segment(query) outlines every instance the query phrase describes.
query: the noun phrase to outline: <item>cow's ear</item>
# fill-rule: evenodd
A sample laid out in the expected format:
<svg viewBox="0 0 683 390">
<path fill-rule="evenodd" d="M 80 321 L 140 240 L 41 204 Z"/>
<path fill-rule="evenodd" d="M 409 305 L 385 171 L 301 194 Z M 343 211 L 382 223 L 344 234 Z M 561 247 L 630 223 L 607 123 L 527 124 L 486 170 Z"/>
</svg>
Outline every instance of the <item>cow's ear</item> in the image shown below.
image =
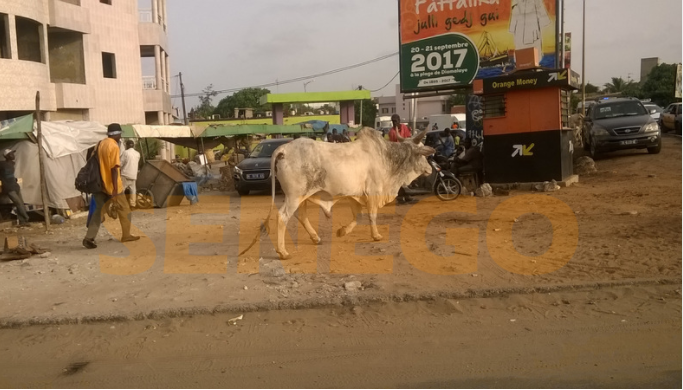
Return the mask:
<svg viewBox="0 0 683 390">
<path fill-rule="evenodd" d="M 429 156 L 435 154 L 436 150 L 431 147 L 427 146 L 422 146 L 418 148 L 419 155 L 420 154 L 424 156 Z"/>
</svg>

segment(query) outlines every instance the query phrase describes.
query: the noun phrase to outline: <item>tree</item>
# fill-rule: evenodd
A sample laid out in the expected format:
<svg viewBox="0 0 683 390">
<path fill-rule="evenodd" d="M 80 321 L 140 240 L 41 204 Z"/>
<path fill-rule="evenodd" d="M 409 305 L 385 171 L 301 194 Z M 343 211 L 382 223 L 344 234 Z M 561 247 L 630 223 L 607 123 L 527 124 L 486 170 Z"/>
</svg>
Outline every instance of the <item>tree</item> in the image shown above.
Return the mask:
<svg viewBox="0 0 683 390">
<path fill-rule="evenodd" d="M 270 93 L 271 90 L 259 88 L 246 88 L 222 99 L 218 104 L 214 111 L 214 114 L 218 114 L 224 118 L 234 118 L 234 112 L 235 108 L 253 108 L 255 113 L 264 113 L 271 110 L 271 105 L 269 104 L 262 105 L 260 102 L 261 97 Z"/>
<path fill-rule="evenodd" d="M 624 89 L 627 84 L 627 82 L 620 77 L 613 77 L 611 78 L 612 82 L 611 83 L 607 83 L 604 85 L 605 89 L 606 92 L 611 93 L 616 93 L 623 92 Z"/>
<path fill-rule="evenodd" d="M 599 92 L 599 87 L 598 87 L 594 85 L 589 82 L 590 83 L 586 83 L 585 88 L 585 90 L 586 94 L 595 94 Z"/>
<path fill-rule="evenodd" d="M 213 91 L 213 85 L 211 84 L 202 91 L 202 95 L 199 96 L 200 101 L 200 105 L 192 109 L 194 112 L 195 118 L 199 118 L 206 119 L 210 117 L 214 112 L 214 108 L 212 104 L 212 100 L 218 93 L 215 91 Z"/>
<path fill-rule="evenodd" d="M 447 101 L 447 112 L 451 112 L 450 111 L 453 106 L 462 105 L 466 105 L 467 103 L 467 98 L 466 94 L 454 94 L 449 97 Z"/>
<path fill-rule="evenodd" d="M 355 115 L 354 122 L 363 126 L 374 127 L 375 120 L 377 113 L 377 108 L 373 101 L 374 100 L 367 99 L 362 101 L 362 105 L 363 117 L 362 124 L 360 119 L 361 101 L 354 101 L 354 107 Z"/>
<path fill-rule="evenodd" d="M 629 81 L 624 87 L 622 93 L 623 96 L 631 97 L 635 97 L 641 100 L 644 96 L 642 92 L 641 85 L 638 83 L 633 81 Z"/>
<path fill-rule="evenodd" d="M 644 97 L 650 99 L 663 108 L 676 101 L 675 96 L 675 83 L 677 67 L 677 64 L 666 64 L 664 63 L 652 69 L 641 89 Z"/>
</svg>

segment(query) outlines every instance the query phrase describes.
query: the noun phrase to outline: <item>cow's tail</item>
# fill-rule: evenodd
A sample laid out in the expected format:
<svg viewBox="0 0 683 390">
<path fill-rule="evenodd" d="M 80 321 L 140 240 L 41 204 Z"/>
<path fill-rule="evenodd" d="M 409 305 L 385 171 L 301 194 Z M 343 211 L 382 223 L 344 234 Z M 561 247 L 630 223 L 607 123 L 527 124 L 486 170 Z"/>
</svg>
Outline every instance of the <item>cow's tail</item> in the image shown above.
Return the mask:
<svg viewBox="0 0 683 390">
<path fill-rule="evenodd" d="M 258 240 L 261 234 L 269 234 L 270 230 L 269 221 L 272 215 L 272 211 L 275 207 L 276 180 L 277 168 L 277 163 L 280 159 L 284 158 L 284 151 L 280 150 L 276 150 L 275 154 L 271 157 L 271 172 L 272 192 L 272 196 L 271 207 L 269 208 L 269 212 L 263 223 L 261 225 L 259 231 L 254 238 L 252 242 L 246 249 L 241 252 L 238 256 L 242 255 L 252 248 Z"/>
</svg>

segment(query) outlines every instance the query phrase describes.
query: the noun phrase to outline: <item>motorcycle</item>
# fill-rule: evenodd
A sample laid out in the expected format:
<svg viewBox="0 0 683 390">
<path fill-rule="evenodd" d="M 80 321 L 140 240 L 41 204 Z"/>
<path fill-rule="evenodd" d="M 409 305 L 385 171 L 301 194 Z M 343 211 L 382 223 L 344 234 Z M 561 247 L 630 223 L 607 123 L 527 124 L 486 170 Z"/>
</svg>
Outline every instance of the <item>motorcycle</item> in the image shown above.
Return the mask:
<svg viewBox="0 0 683 390">
<path fill-rule="evenodd" d="M 442 201 L 451 201 L 457 199 L 461 192 L 463 187 L 461 183 L 452 172 L 443 169 L 436 161 L 433 155 L 428 157 L 428 161 L 436 173 L 436 176 L 432 188 L 433 193 Z"/>
</svg>

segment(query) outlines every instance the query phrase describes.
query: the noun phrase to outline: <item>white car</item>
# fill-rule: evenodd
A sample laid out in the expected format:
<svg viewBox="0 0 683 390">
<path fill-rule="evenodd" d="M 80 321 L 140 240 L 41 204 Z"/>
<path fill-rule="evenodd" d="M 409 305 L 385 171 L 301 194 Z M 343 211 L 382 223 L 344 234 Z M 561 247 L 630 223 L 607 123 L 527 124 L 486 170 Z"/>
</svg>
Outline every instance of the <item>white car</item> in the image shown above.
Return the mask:
<svg viewBox="0 0 683 390">
<path fill-rule="evenodd" d="M 648 111 L 653 119 L 658 122 L 661 114 L 664 110 L 663 108 L 653 103 L 643 103 L 645 107 Z"/>
</svg>

